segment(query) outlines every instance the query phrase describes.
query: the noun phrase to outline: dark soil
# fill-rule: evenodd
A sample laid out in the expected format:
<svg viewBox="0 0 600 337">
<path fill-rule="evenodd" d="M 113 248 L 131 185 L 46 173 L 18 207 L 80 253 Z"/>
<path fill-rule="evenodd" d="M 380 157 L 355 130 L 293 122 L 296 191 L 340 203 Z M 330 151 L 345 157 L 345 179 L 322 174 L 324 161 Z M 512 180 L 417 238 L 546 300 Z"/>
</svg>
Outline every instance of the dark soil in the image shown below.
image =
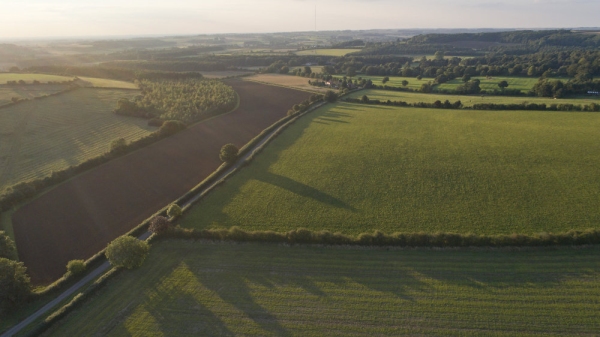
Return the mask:
<svg viewBox="0 0 600 337">
<path fill-rule="evenodd" d="M 110 162 L 70 180 L 17 210 L 13 216 L 13 225 L 20 258 L 27 267 L 33 283 L 38 284 L 48 283 L 65 274 L 67 262 L 73 259 L 87 259 L 105 247 L 110 241 L 127 232 L 161 208 L 178 198 L 209 175 L 221 164 L 218 154 L 223 144 L 232 143 L 240 148 L 264 129 L 286 115 L 287 109 L 309 97 L 310 93 L 245 81 L 234 80 L 228 82 L 240 95 L 240 106 L 236 111 L 199 123 L 173 136 Z"/>
</svg>

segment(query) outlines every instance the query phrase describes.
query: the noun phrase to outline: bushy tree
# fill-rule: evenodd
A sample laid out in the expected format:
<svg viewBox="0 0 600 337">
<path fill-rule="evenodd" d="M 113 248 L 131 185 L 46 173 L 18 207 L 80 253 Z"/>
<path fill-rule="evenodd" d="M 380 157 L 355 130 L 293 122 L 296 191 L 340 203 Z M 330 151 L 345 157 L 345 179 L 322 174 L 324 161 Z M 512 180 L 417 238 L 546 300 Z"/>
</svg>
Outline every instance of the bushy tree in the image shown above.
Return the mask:
<svg viewBox="0 0 600 337">
<path fill-rule="evenodd" d="M 504 80 L 498 83 L 498 87 L 502 89 L 503 90 L 510 85 L 508 83 L 506 80 Z"/>
<path fill-rule="evenodd" d="M 112 141 L 110 147 L 110 152 L 117 153 L 117 152 L 121 152 L 125 150 L 127 146 L 127 141 L 123 138 L 119 138 Z"/>
<path fill-rule="evenodd" d="M 70 274 L 75 275 L 79 274 L 85 271 L 86 267 L 85 262 L 82 260 L 72 260 L 68 262 L 67 266 L 67 270 Z"/>
<path fill-rule="evenodd" d="M 409 83 L 407 80 L 404 80 L 401 82 L 402 86 L 406 87 Z"/>
<path fill-rule="evenodd" d="M 332 103 L 338 100 L 338 95 L 334 92 L 330 90 L 329 90 L 325 93 L 324 98 L 327 102 L 331 102 Z"/>
<path fill-rule="evenodd" d="M 168 120 L 163 123 L 158 132 L 162 136 L 167 136 L 172 135 L 180 131 L 185 130 L 186 126 L 183 122 L 175 120 Z"/>
<path fill-rule="evenodd" d="M 369 99 L 367 95 L 363 95 L 361 99 L 361 102 L 366 103 L 370 102 L 369 101 Z"/>
<path fill-rule="evenodd" d="M 105 251 L 105 254 L 112 266 L 119 267 L 123 267 L 129 269 L 140 267 L 148 254 L 149 250 L 149 245 L 146 241 L 142 241 L 130 236 L 122 236 L 109 243 Z"/>
<path fill-rule="evenodd" d="M 168 230 L 170 226 L 170 222 L 166 217 L 162 216 L 156 216 L 151 220 L 150 225 L 148 229 L 151 232 L 157 234 L 163 233 Z"/>
<path fill-rule="evenodd" d="M 239 150 L 238 149 L 235 145 L 230 143 L 225 145 L 221 148 L 219 156 L 220 160 L 227 163 L 231 163 L 235 161 L 237 159 Z"/>
<path fill-rule="evenodd" d="M 23 263 L 4 258 L 0 258 L 0 312 L 23 303 L 28 298 L 31 293 L 30 279 L 26 272 L 26 268 Z"/>
<path fill-rule="evenodd" d="M 17 260 L 17 254 L 16 247 L 14 243 L 10 237 L 3 231 L 0 231 L 0 258 L 5 258 L 13 260 Z"/>
<path fill-rule="evenodd" d="M 182 210 L 180 206 L 174 203 L 175 204 L 170 205 L 167 211 L 167 215 L 174 218 L 182 215 Z"/>
</svg>

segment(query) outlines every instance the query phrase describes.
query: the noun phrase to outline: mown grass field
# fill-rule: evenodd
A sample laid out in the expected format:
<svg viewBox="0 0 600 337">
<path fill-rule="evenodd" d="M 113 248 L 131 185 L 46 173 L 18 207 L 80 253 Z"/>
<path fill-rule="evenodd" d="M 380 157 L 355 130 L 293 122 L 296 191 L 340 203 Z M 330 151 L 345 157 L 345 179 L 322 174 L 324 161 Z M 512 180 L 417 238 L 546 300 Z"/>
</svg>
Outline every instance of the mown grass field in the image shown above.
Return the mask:
<svg viewBox="0 0 600 337">
<path fill-rule="evenodd" d="M 487 90 L 491 91 L 495 90 L 499 90 L 498 83 L 505 80 L 509 85 L 506 89 L 517 89 L 525 93 L 532 89 L 534 85 L 538 82 L 538 78 L 514 77 L 503 77 L 501 76 L 488 78 L 486 77 L 479 76 L 477 77 L 472 77 L 472 79 L 476 79 L 480 80 L 480 88 L 483 90 Z M 461 78 L 458 78 L 436 86 L 437 89 L 453 90 L 460 85 L 464 83 Z"/>
<path fill-rule="evenodd" d="M 420 89 L 421 85 L 429 82 L 431 79 L 424 78 L 420 80 L 416 78 L 410 77 L 405 77 L 389 76 L 389 81 L 383 83 L 384 76 L 373 76 L 361 75 L 357 75 L 351 78 L 356 81 L 359 78 L 372 81 L 374 85 L 385 85 L 393 87 L 403 87 L 402 83 L 403 79 L 409 82 L 406 88 L 410 88 L 415 90 Z M 335 77 L 342 78 L 343 76 L 336 75 Z"/>
<path fill-rule="evenodd" d="M 600 164 L 599 139 L 600 113 L 525 112 L 492 112 L 406 108 L 339 103 L 326 106 L 302 118 L 280 135 L 246 168 L 237 173 L 193 208 L 181 222 L 183 226 L 201 229 L 237 226 L 247 230 L 265 230 L 284 231 L 299 228 L 356 234 L 378 230 L 385 232 L 445 232 L 493 234 L 556 232 L 597 227 L 600 222 L 598 207 L 600 184 L 597 168 Z"/>
<path fill-rule="evenodd" d="M 371 89 L 366 89 L 351 94 L 347 97 L 356 98 L 360 98 L 364 95 L 367 95 L 369 99 L 376 100 L 385 101 L 389 100 L 394 101 L 404 101 L 410 103 L 415 103 L 419 102 L 432 103 L 438 100 L 443 101 L 448 100 L 453 103 L 459 100 L 462 102 L 463 106 L 470 107 L 476 104 L 483 103 L 512 104 L 531 103 L 551 105 L 552 104 L 566 104 L 587 105 L 593 103 L 600 104 L 600 97 L 596 96 L 584 96 L 576 98 L 564 98 L 558 99 L 538 97 L 492 96 L 470 95 L 456 95 L 434 94 L 429 94 L 414 92 L 401 92 Z"/>
<path fill-rule="evenodd" d="M 46 84 L 38 85 L 33 85 L 29 85 L 19 86 L 8 86 L 0 85 L 0 105 L 4 105 L 10 103 L 13 97 L 24 99 L 31 99 L 60 92 L 66 90 L 68 87 L 64 85 L 50 85 Z"/>
<path fill-rule="evenodd" d="M 77 77 L 81 80 L 85 82 L 90 83 L 92 87 L 101 88 L 106 88 L 127 89 L 139 89 L 135 83 L 116 80 L 98 78 L 84 77 Z"/>
<path fill-rule="evenodd" d="M 54 326 L 45 336 L 101 335 L 124 336 L 369 336 L 414 335 L 473 336 L 594 335 L 600 328 L 597 314 L 600 309 L 600 250 L 596 247 L 590 248 L 550 250 L 395 250 L 247 244 L 216 244 L 188 241 L 168 241 L 156 244 L 141 269 L 124 272 L 114 278 L 89 301 Z"/>
<path fill-rule="evenodd" d="M 146 120 L 116 115 L 112 113 L 118 99 L 136 95 L 139 91 L 83 88 L 75 91 L 38 100 L 25 102 L 0 110 L 0 190 L 21 181 L 43 177 L 51 173 L 79 163 L 108 151 L 111 140 L 122 137 L 130 141 L 149 134 L 157 128 L 147 126 Z"/>
<path fill-rule="evenodd" d="M 309 50 L 304 50 L 296 52 L 296 55 L 310 55 L 331 56 L 344 56 L 351 53 L 360 51 L 362 49 L 313 49 Z"/>
</svg>

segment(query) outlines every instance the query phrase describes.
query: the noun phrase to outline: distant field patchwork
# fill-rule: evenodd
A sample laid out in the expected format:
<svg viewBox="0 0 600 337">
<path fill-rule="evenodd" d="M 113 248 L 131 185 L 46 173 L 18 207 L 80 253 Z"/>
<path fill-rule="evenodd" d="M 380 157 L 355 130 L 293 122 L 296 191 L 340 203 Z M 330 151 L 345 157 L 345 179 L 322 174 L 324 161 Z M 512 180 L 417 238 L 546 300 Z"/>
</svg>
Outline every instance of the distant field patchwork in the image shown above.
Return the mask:
<svg viewBox="0 0 600 337">
<path fill-rule="evenodd" d="M 25 102 L 0 110 L 0 189 L 22 181 L 43 177 L 51 173 L 79 163 L 108 151 L 110 143 L 115 138 L 123 137 L 128 140 L 134 140 L 153 132 L 156 128 L 147 126 L 147 120 L 118 116 L 112 113 L 118 99 L 135 95 L 138 91 L 129 91 L 106 89 L 91 89 L 83 88 L 72 92 L 39 100 Z"/>
<path fill-rule="evenodd" d="M 181 221 L 183 226 L 201 229 L 238 226 L 244 229 L 284 231 L 299 228 L 356 234 L 378 230 L 386 232 L 449 232 L 489 234 L 556 232 L 597 227 L 600 222 L 598 207 L 600 180 L 597 169 L 600 164 L 599 139 L 600 113 L 522 112 L 492 112 L 406 108 L 339 103 L 326 106 L 302 118 L 275 139 L 254 161 L 205 198 Z"/>
<path fill-rule="evenodd" d="M 29 84 L 31 84 L 35 79 L 41 83 L 69 81 L 73 80 L 76 76 L 63 76 L 46 74 L 28 73 L 0 73 L 0 84 L 6 84 L 7 81 L 18 81 L 22 80 Z M 138 89 L 138 87 L 135 83 L 116 80 L 86 77 L 78 77 L 81 81 L 83 85 L 87 85 L 95 87 L 104 88 L 136 89 Z"/>
<path fill-rule="evenodd" d="M 500 250 L 384 250 L 245 244 L 214 244 L 189 241 L 169 241 L 155 244 L 148 259 L 139 270 L 121 272 L 88 301 L 54 326 L 45 336 L 103 335 L 128 336 L 391 336 L 405 335 L 458 336 L 482 336 L 595 335 L 600 329 L 597 314 L 600 309 L 600 256 L 598 248 L 547 250 L 540 249 Z"/>
</svg>

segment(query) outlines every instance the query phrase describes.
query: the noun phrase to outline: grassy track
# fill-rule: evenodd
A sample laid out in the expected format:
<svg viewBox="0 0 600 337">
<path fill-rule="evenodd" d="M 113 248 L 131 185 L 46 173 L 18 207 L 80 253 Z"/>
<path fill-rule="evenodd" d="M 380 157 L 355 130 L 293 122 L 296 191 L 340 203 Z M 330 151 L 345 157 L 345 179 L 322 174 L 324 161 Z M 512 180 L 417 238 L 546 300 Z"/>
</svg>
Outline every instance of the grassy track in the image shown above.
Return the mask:
<svg viewBox="0 0 600 337">
<path fill-rule="evenodd" d="M 512 77 L 505 77 L 500 76 L 496 77 L 492 77 L 489 79 L 486 77 L 474 77 L 471 79 L 480 79 L 480 86 L 482 90 L 499 90 L 498 84 L 505 79 L 509 84 L 508 89 L 517 89 L 523 92 L 527 92 L 538 82 L 538 78 Z M 459 77 L 446 83 L 436 86 L 436 88 L 448 90 L 454 90 L 458 86 L 464 83 Z"/>
<path fill-rule="evenodd" d="M 178 336 L 192 335 L 211 336 L 335 336 L 428 335 L 461 336 L 591 335 L 600 330 L 597 314 L 600 309 L 600 252 L 598 248 L 549 250 L 383 250 L 318 247 L 290 247 L 250 244 L 214 244 L 186 241 L 167 241 L 156 245 L 142 268 L 120 274 L 92 299 L 56 325 L 47 335 Z"/>
<path fill-rule="evenodd" d="M 63 91 L 67 89 L 68 87 L 64 85 L 50 85 L 46 84 L 40 85 L 33 85 L 29 85 L 21 86 L 0 86 L 0 106 L 9 103 L 13 97 L 17 97 L 23 99 L 31 99 Z"/>
<path fill-rule="evenodd" d="M 600 164 L 597 131 L 600 126 L 600 113 L 493 112 L 400 108 L 340 103 L 326 106 L 301 119 L 271 143 L 248 168 L 243 169 L 194 208 L 182 221 L 184 227 L 206 228 L 239 226 L 244 229 L 285 231 L 299 227 L 351 234 L 381 230 L 385 232 L 471 232 L 481 234 L 559 232 L 597 227 L 600 222 L 598 203 L 600 184 L 597 168 Z"/>
<path fill-rule="evenodd" d="M 344 56 L 350 53 L 356 52 L 362 50 L 360 49 L 314 49 L 312 50 L 305 50 L 296 52 L 296 55 L 309 55 L 330 56 Z"/>
<path fill-rule="evenodd" d="M 448 100 L 453 103 L 459 99 L 464 106 L 472 106 L 479 103 L 516 104 L 527 103 L 548 104 L 579 104 L 584 105 L 593 103 L 600 104 L 600 97 L 585 96 L 577 98 L 568 98 L 558 99 L 538 97 L 520 97 L 498 96 L 487 96 L 475 95 L 471 96 L 459 95 L 429 94 L 410 92 L 400 92 L 370 89 L 368 90 L 362 90 L 352 94 L 348 97 L 356 98 L 360 98 L 365 94 L 371 99 L 383 101 L 391 100 L 392 101 L 403 101 L 411 103 L 420 102 L 432 103 L 439 99 L 442 102 Z"/>
<path fill-rule="evenodd" d="M 79 163 L 108 151 L 110 143 L 113 139 L 121 137 L 131 140 L 147 135 L 156 128 L 148 127 L 146 120 L 114 115 L 111 111 L 119 98 L 133 96 L 139 92 L 107 89 L 80 89 L 72 92 L 39 100 L 26 102 L 0 110 L 0 189 L 19 182 L 45 176 L 51 173 Z"/>
</svg>

